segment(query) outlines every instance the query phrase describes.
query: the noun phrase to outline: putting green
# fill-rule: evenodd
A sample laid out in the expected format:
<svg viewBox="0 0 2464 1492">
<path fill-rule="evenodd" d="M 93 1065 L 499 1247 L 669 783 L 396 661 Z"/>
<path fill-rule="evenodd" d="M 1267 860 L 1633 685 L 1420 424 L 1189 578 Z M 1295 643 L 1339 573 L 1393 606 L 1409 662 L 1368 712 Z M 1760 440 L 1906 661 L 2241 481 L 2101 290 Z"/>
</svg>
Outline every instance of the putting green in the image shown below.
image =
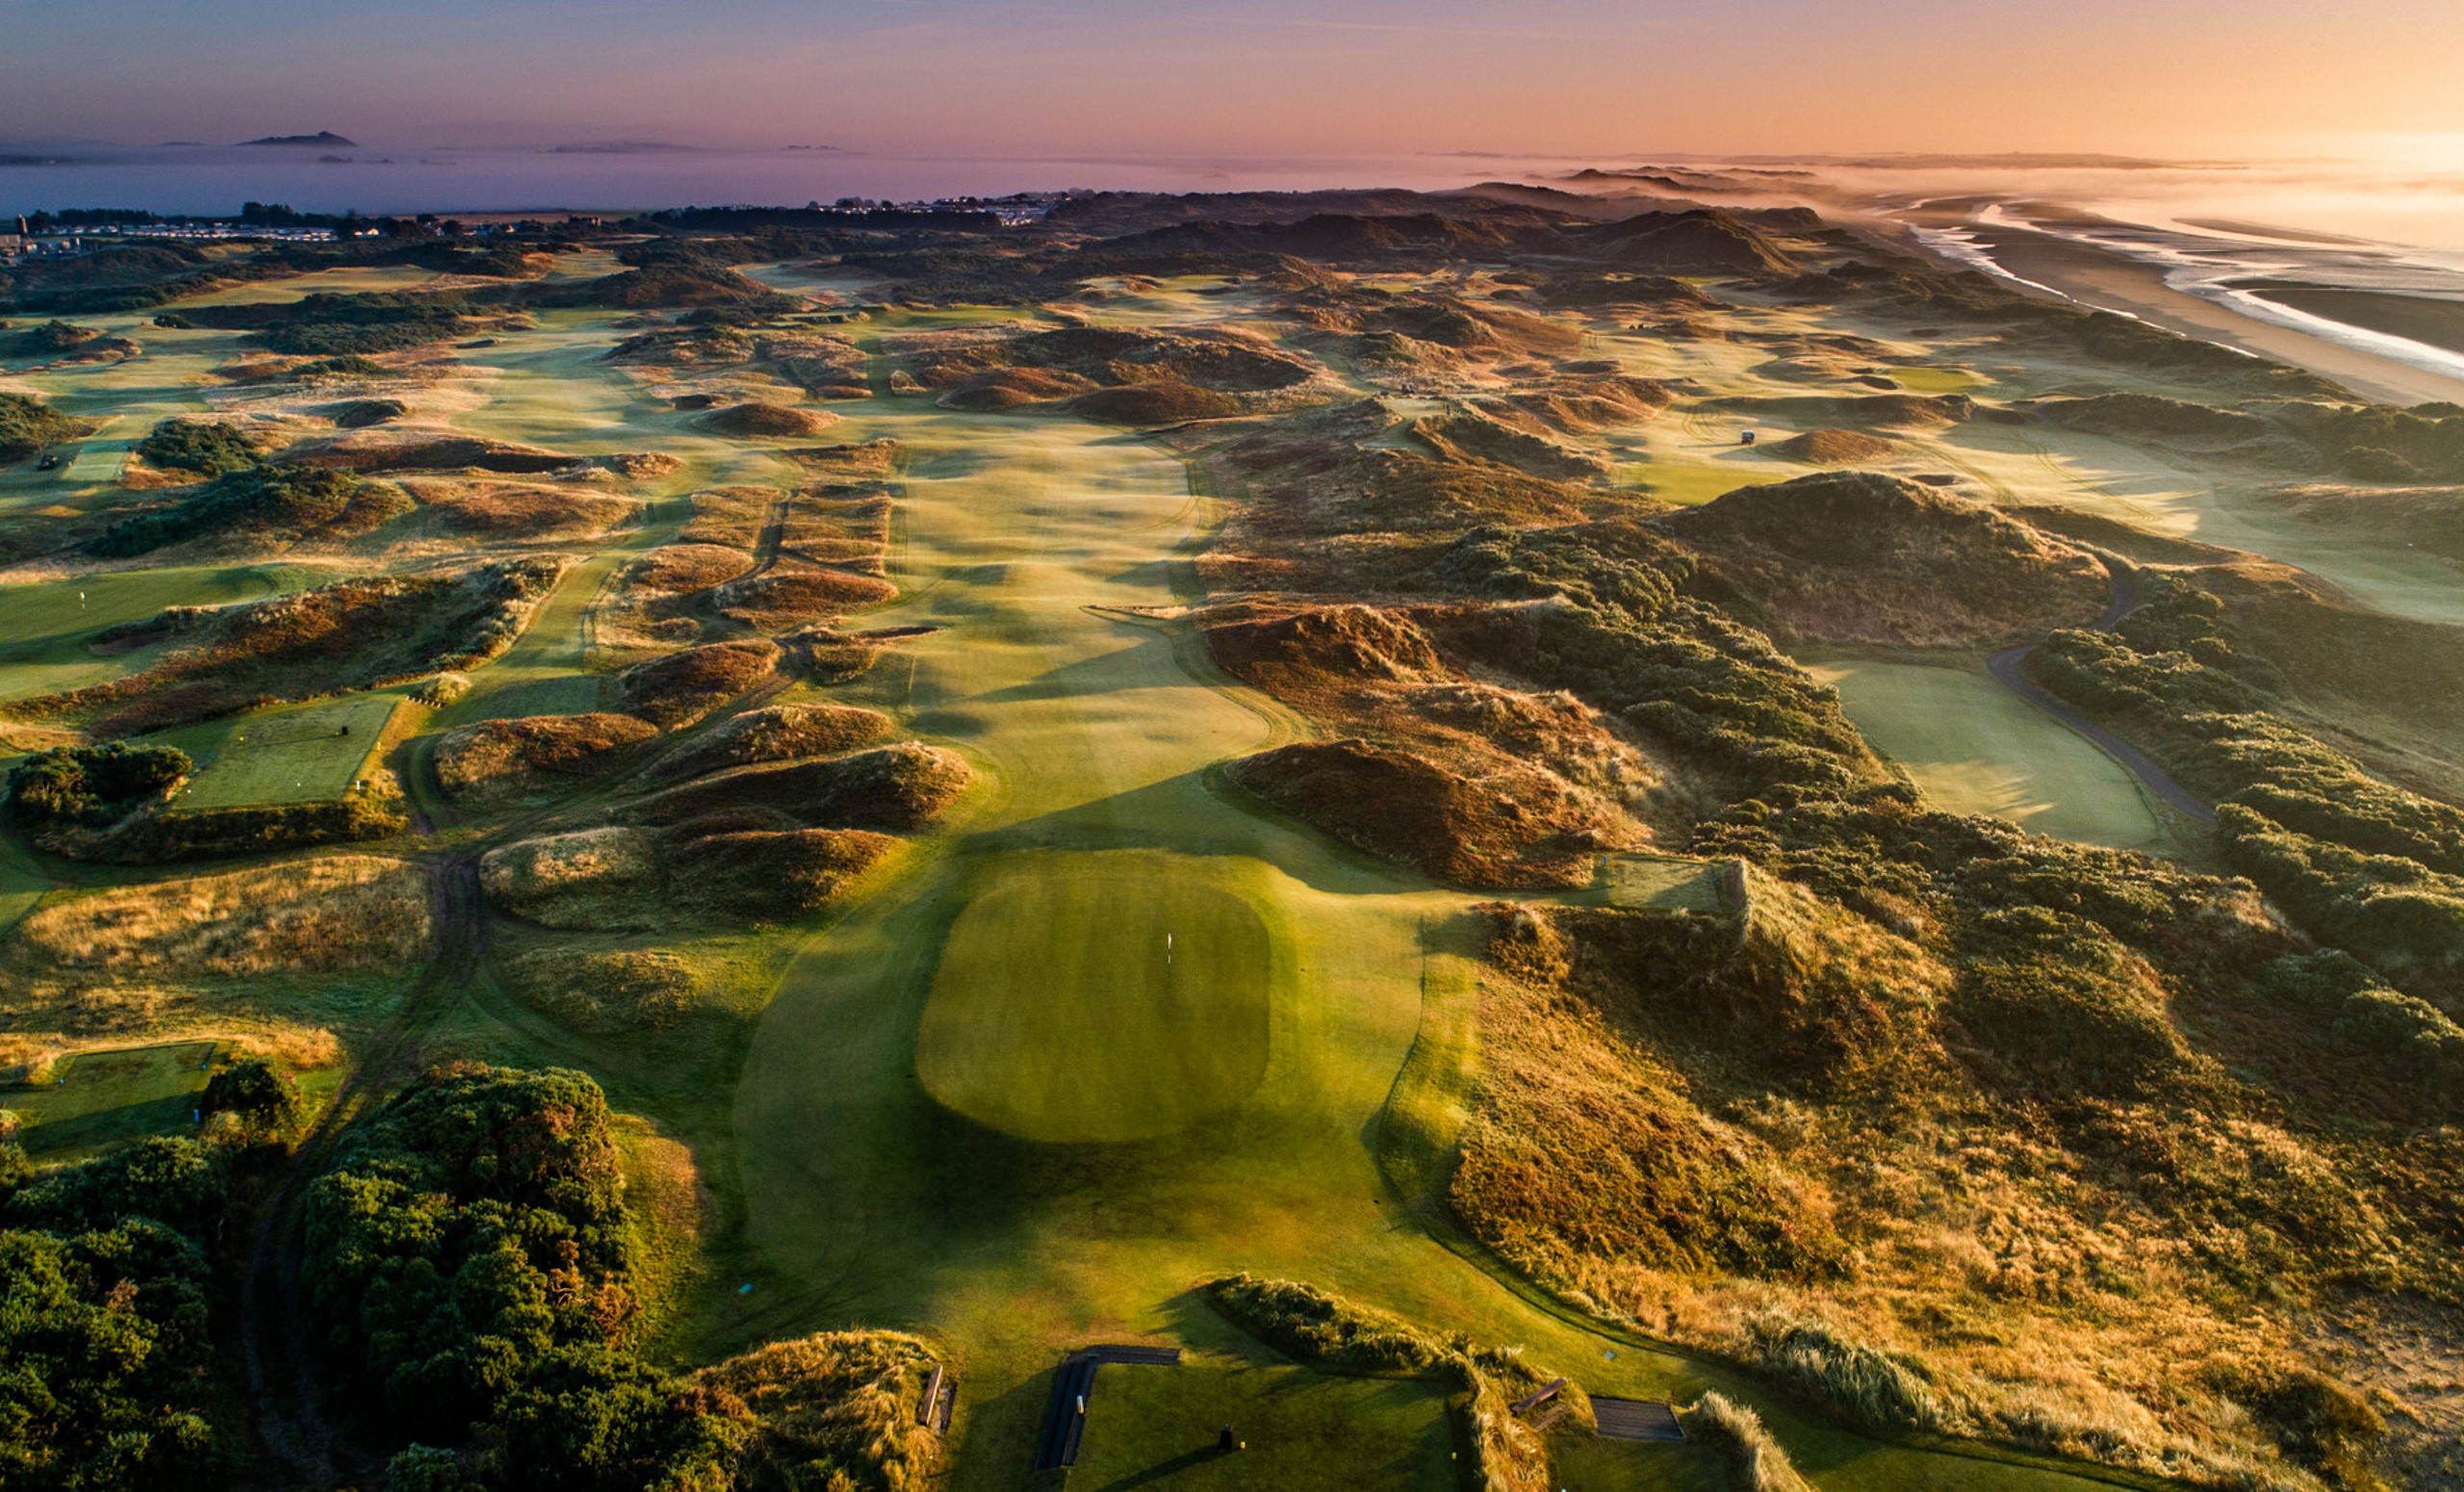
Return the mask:
<svg viewBox="0 0 2464 1492">
<path fill-rule="evenodd" d="M 1069 1486 L 1088 1492 L 1119 1492 L 1147 1485 L 1170 1489 L 1325 1488 L 1362 1492 L 1444 1487 L 1453 1483 L 1452 1442 L 1441 1393 L 1430 1384 L 1408 1380 L 1335 1377 L 1290 1366 L 1223 1365 L 1187 1360 L 1181 1367 L 1109 1365 L 1099 1370 L 1077 1464 L 1068 1476 Z M 1217 1449 L 1219 1428 L 1228 1424 L 1245 1448 L 1227 1453 Z"/>
<path fill-rule="evenodd" d="M 2157 841 L 2160 828 L 2136 780 L 2120 764 L 1979 670 L 1858 660 L 1806 665 L 1815 678 L 1838 689 L 1843 709 L 1876 748 L 1904 767 L 1931 801 L 1948 811 L 2002 817 L 2037 834 L 2122 848 L 2143 848 Z"/>
<path fill-rule="evenodd" d="M 925 1088 L 941 1103 L 995 1129 L 1042 1142 L 1124 1142 L 1164 1136 L 1237 1103 L 1257 1088 L 1267 1068 L 1272 951 L 1265 921 L 1245 899 L 1202 878 L 1184 858 L 1139 851 L 1023 852 L 998 858 L 950 931 L 923 1017 L 916 1065 Z"/>
</svg>

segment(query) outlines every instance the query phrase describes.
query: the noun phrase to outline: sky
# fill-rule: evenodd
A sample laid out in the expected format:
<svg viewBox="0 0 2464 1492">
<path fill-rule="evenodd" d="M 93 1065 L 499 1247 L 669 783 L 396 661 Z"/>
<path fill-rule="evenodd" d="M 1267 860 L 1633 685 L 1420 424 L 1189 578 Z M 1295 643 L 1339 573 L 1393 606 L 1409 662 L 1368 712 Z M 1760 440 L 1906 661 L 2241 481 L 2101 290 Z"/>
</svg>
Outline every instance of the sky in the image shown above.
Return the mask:
<svg viewBox="0 0 2464 1492">
<path fill-rule="evenodd" d="M 2464 34 L 2455 0 L 0 0 L 0 139 L 214 141 L 328 129 L 366 143 L 407 147 L 649 140 L 718 147 L 801 144 L 990 154 L 1335 156 L 1382 151 L 1635 152 L 2095 151 L 2171 156 L 2412 153 L 2426 166 L 2464 169 Z"/>
</svg>

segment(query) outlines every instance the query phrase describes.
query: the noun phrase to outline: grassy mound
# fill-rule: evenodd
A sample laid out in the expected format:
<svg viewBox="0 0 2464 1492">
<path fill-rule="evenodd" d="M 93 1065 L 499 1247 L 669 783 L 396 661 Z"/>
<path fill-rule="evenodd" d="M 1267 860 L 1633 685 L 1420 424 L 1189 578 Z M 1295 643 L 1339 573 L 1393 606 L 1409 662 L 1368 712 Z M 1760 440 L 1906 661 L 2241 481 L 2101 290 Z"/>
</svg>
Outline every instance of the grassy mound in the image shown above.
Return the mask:
<svg viewBox="0 0 2464 1492">
<path fill-rule="evenodd" d="M 29 459 L 47 446 L 91 434 L 95 426 L 90 423 L 61 415 L 37 399 L 19 394 L 0 393 L 0 465 Z"/>
<path fill-rule="evenodd" d="M 1791 459 L 1812 464 L 1833 465 L 1879 459 L 1890 455 L 1896 448 L 1887 438 L 1854 430 L 1824 428 L 1802 433 L 1776 444 L 1772 449 Z"/>
<path fill-rule="evenodd" d="M 2040 635 L 2051 628 L 2081 625 L 2101 611 L 2110 586 L 2105 570 L 2092 555 L 1981 504 L 1887 475 L 1844 472 L 1741 489 L 1662 520 L 1663 530 L 1702 553 L 1760 621 L 1808 636 L 1841 642 L 1971 644 Z"/>
<path fill-rule="evenodd" d="M 220 607 L 173 607 L 146 622 L 102 632 L 103 644 L 169 644 L 160 663 L 113 682 L 17 703 L 20 716 L 95 715 L 95 729 L 109 734 L 132 734 L 222 715 L 272 699 L 300 699 L 372 687 L 482 661 L 511 646 L 565 568 L 560 555 L 500 561 L 464 570 L 343 581 L 262 602 Z"/>
<path fill-rule="evenodd" d="M 1241 759 L 1224 769 L 1233 782 L 1283 810 L 1373 856 L 1400 862 L 1450 883 L 1481 887 L 1574 886 L 1587 883 L 1604 836 L 1597 808 L 1572 793 L 1556 776 L 1509 762 L 1496 778 L 1475 783 L 1422 756 L 1354 739 L 1291 745 Z"/>
<path fill-rule="evenodd" d="M 326 471 L 358 473 L 476 470 L 504 475 L 542 475 L 580 465 L 582 458 L 518 444 L 458 434 L 381 428 L 306 444 L 282 453 L 284 464 Z"/>
<path fill-rule="evenodd" d="M 1789 272 L 1796 266 L 1771 236 L 1729 214 L 1713 210 L 1693 210 L 1676 213 L 1651 213 L 1602 227 L 1592 238 L 1591 251 L 1620 269 L 1667 275 L 1760 275 Z"/>
<path fill-rule="evenodd" d="M 642 743 L 657 735 L 656 727 L 629 715 L 607 713 L 488 720 L 449 732 L 436 745 L 433 759 L 438 780 L 448 796 L 464 805 L 542 791 L 609 771 L 630 759 Z"/>
<path fill-rule="evenodd" d="M 734 579 L 752 569 L 757 560 L 744 550 L 721 545 L 675 541 L 653 550 L 628 571 L 625 579 L 629 589 L 672 593 L 689 593 Z"/>
<path fill-rule="evenodd" d="M 2015 406 L 2053 424 L 2088 433 L 2131 438 L 2148 437 L 2210 444 L 2235 444 L 2267 434 L 2272 426 L 2261 417 L 2154 395 L 2118 393 L 2093 396 L 2038 400 Z"/>
<path fill-rule="evenodd" d="M 1119 851 L 1007 857 L 990 867 L 945 938 L 918 1038 L 916 1070 L 928 1093 L 948 1108 L 1004 1133 L 1050 1144 L 1128 1142 L 1171 1134 L 1241 1103 L 1263 1080 L 1268 1060 L 1273 948 L 1266 924 L 1251 903 L 1168 856 Z"/>
<path fill-rule="evenodd" d="M 401 484 L 424 511 L 449 531 L 489 539 L 519 540 L 586 537 L 603 533 L 638 510 L 637 502 L 588 488 L 540 487 L 516 484 L 421 479 Z"/>
<path fill-rule="evenodd" d="M 429 957 L 432 928 L 426 872 L 409 861 L 338 853 L 224 874 L 82 892 L 50 903 L 25 917 L 11 943 L 15 957 L 42 965 L 169 978 L 395 969 Z"/>
<path fill-rule="evenodd" d="M 2322 483 L 2283 488 L 2260 497 L 2266 506 L 2323 527 L 2346 532 L 2366 531 L 2453 560 L 2464 561 L 2464 489 L 2446 487 L 2366 488 Z"/>
<path fill-rule="evenodd" d="M 649 830 L 610 827 L 522 840 L 488 852 L 480 862 L 481 888 L 494 904 L 544 926 L 581 929 L 652 925 L 656 921 L 654 903 L 663 886 L 659 836 Z"/>
<path fill-rule="evenodd" d="M 1071 400 L 1071 408 L 1085 418 L 1107 423 L 1145 426 L 1230 417 L 1246 412 L 1242 401 L 1233 395 L 1175 381 L 1158 381 L 1096 390 Z"/>
<path fill-rule="evenodd" d="M 1583 373 L 1519 381 L 1513 390 L 1478 399 L 1476 405 L 1490 417 L 1535 434 L 1555 433 L 1575 434 L 1643 423 L 1660 413 L 1681 398 L 1679 389 L 1657 380 L 1620 374 L 1603 376 Z"/>
<path fill-rule="evenodd" d="M 282 543 L 337 538 L 365 531 L 408 509 L 408 500 L 389 485 L 368 483 L 342 472 L 250 465 L 225 474 L 169 508 L 120 520 L 88 544 L 89 551 L 104 557 L 133 557 L 181 543 L 223 539 L 259 543 Z"/>
<path fill-rule="evenodd" d="M 744 1488 L 878 1488 L 887 1492 L 919 1492 L 933 1484 L 941 1467 L 941 1441 L 912 1411 L 937 1357 L 932 1348 L 915 1337 L 890 1332 L 839 1331 L 771 1344 L 693 1375 L 691 1387 L 740 1404 L 757 1426 L 737 1451 L 732 1485 Z"/>
<path fill-rule="evenodd" d="M 799 704 L 759 707 L 728 718 L 656 763 L 656 775 L 670 781 L 756 764 L 839 754 L 880 739 L 894 728 L 889 718 L 872 710 L 848 706 Z"/>
<path fill-rule="evenodd" d="M 1469 1229 L 1503 1257 L 1545 1279 L 1572 1280 L 1608 1261 L 1692 1273 L 1718 1272 L 1779 1277 L 1821 1277 L 1840 1271 L 1847 1251 L 1809 1189 L 1748 1134 L 1710 1119 L 1687 1096 L 1682 1077 L 1629 1042 L 1593 1012 L 1573 1009 L 1497 981 L 1483 993 L 1480 1013 L 1484 1075 L 1479 1112 L 1463 1133 L 1448 1202 Z M 1563 953 L 1545 923 L 1504 915 L 1495 959 L 1526 967 L 1562 967 Z"/>
<path fill-rule="evenodd" d="M 399 400 L 389 399 L 370 399 L 350 401 L 336 407 L 329 416 L 335 426 L 344 429 L 361 429 L 385 424 L 404 417 L 408 412 L 407 407 Z"/>
<path fill-rule="evenodd" d="M 695 836 L 691 829 L 671 833 L 629 827 L 612 827 L 529 838 L 489 852 L 480 862 L 481 889 L 504 911 L 548 927 L 599 930 L 656 928 L 685 920 L 724 924 L 787 919 L 826 907 L 855 879 L 899 846 L 900 840 L 874 833 L 822 829 L 781 831 L 735 829 Z"/>
<path fill-rule="evenodd" d="M 1333 1370 L 1364 1374 L 1416 1376 L 1435 1370 L 1457 1344 L 1432 1337 L 1399 1318 L 1368 1308 L 1296 1282 L 1236 1274 L 1206 1281 L 1197 1292 L 1212 1309 L 1287 1355 Z"/>
<path fill-rule="evenodd" d="M 836 567 L 782 565 L 711 588 L 707 599 L 718 614 L 762 631 L 780 631 L 886 602 L 897 596 L 896 587 L 885 579 Z"/>
<path fill-rule="evenodd" d="M 717 643 L 690 649 L 634 666 L 617 677 L 617 693 L 625 710 L 671 730 L 694 722 L 770 677 L 783 655 L 778 644 L 764 640 Z"/>
<path fill-rule="evenodd" d="M 737 767 L 673 787 L 641 800 L 631 810 L 642 822 L 672 825 L 716 813 L 751 810 L 777 815 L 806 827 L 913 830 L 935 820 L 964 790 L 972 775 L 963 759 L 949 750 L 909 742 L 838 757 L 761 763 Z"/>
<path fill-rule="evenodd" d="M 597 953 L 552 948 L 534 951 L 507 962 L 504 968 L 513 991 L 523 1002 L 576 1030 L 592 1035 L 672 1026 L 691 1009 L 700 988 L 689 964 L 673 954 L 648 949 Z"/>
<path fill-rule="evenodd" d="M 746 830 L 707 835 L 674 846 L 669 859 L 669 895 L 679 907 L 714 922 L 783 921 L 817 911 L 834 902 L 848 885 L 899 847 L 899 839 L 876 833 L 832 829 L 807 829 L 784 831 Z"/>
<path fill-rule="evenodd" d="M 1707 1392 L 1679 1414 L 1689 1439 L 1714 1447 L 1728 1466 L 1730 1485 L 1738 1492 L 1811 1492 L 1811 1488 L 1753 1410 L 1715 1392 Z"/>
<path fill-rule="evenodd" d="M 1415 420 L 1410 426 L 1412 434 L 1444 459 L 1492 461 L 1554 480 L 1583 480 L 1604 475 L 1608 465 L 1597 457 L 1565 447 L 1476 413 Z"/>
<path fill-rule="evenodd" d="M 986 373 L 941 395 L 937 401 L 941 407 L 969 412 L 1000 412 L 1024 405 L 1083 395 L 1098 387 L 1096 380 L 1082 374 L 1048 369 L 1029 368 L 1005 368 Z"/>
<path fill-rule="evenodd" d="M 718 409 L 702 416 L 698 423 L 712 432 L 735 437 L 792 438 L 811 435 L 841 422 L 841 417 L 827 411 L 758 402 L 748 402 Z"/>
</svg>

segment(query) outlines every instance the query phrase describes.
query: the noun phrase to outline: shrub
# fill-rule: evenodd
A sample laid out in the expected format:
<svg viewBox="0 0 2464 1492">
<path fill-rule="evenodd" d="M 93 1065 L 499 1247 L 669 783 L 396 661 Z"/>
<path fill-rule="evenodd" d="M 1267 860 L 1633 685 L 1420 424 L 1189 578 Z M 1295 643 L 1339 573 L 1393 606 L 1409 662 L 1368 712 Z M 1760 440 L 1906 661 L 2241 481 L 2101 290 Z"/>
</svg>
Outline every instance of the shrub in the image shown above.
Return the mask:
<svg viewBox="0 0 2464 1492">
<path fill-rule="evenodd" d="M 0 465 L 30 458 L 46 446 L 90 433 L 92 424 L 59 414 L 37 399 L 23 395 L 0 393 Z"/>
<path fill-rule="evenodd" d="M 232 1428 L 218 1423 L 210 1377 L 216 1366 L 208 1272 L 200 1232 L 225 1207 L 228 1174 L 220 1154 L 193 1140 L 147 1140 L 77 1167 L 31 1173 L 15 1146 L 0 1146 L 0 1481 L 35 1492 L 156 1487 L 184 1492 L 228 1486 L 237 1471 Z"/>
<path fill-rule="evenodd" d="M 1365 1308 L 1304 1284 L 1286 1280 L 1265 1280 L 1244 1273 L 1208 1280 L 1198 1292 L 1210 1306 L 1246 1331 L 1295 1358 L 1355 1374 L 1418 1376 L 1431 1372 L 1461 1344 L 1432 1340 L 1398 1318 Z"/>
<path fill-rule="evenodd" d="M 192 472 L 209 477 L 247 469 L 258 464 L 258 448 L 236 426 L 225 422 L 204 422 L 174 418 L 161 422 L 136 449 L 141 455 L 157 467 Z"/>
<path fill-rule="evenodd" d="M 184 752 L 168 747 L 130 747 L 120 741 L 100 745 L 58 748 L 37 754 L 12 769 L 7 780 L 8 802 L 20 822 L 38 832 L 74 827 L 101 827 L 117 821 L 141 803 L 158 797 L 188 776 L 193 764 Z"/>
<path fill-rule="evenodd" d="M 279 1144 L 297 1131 L 307 1112 L 295 1078 L 261 1059 L 245 1059 L 212 1076 L 198 1103 L 201 1115 L 233 1114 L 245 1135 Z"/>
</svg>

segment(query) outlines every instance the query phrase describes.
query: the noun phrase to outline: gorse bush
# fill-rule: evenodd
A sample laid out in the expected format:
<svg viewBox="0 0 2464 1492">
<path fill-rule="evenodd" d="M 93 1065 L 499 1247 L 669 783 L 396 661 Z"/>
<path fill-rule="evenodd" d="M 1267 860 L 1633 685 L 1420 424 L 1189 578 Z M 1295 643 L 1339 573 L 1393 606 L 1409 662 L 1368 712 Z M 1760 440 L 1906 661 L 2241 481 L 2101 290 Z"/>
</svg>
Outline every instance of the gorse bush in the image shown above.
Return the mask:
<svg viewBox="0 0 2464 1492">
<path fill-rule="evenodd" d="M 74 826 L 98 827 L 116 822 L 143 801 L 157 797 L 187 777 L 194 765 L 185 753 L 171 747 L 131 747 L 119 741 L 101 745 L 58 748 L 34 755 L 11 770 L 7 782 L 7 801 L 18 821 L 38 832 Z"/>
<path fill-rule="evenodd" d="M 136 448 L 139 454 L 157 467 L 186 471 L 210 477 L 253 467 L 260 461 L 257 448 L 238 427 L 226 422 L 204 422 L 174 418 L 163 422 Z"/>
<path fill-rule="evenodd" d="M 1198 1292 L 1208 1304 L 1247 1331 L 1296 1358 L 1356 1374 L 1418 1376 L 1430 1372 L 1450 1352 L 1462 1351 L 1462 1343 L 1433 1340 L 1399 1319 L 1368 1309 L 1295 1281 L 1258 1279 L 1245 1273 L 1210 1280 Z"/>
<path fill-rule="evenodd" d="M 208 1261 L 200 1240 L 227 1202 L 228 1168 L 220 1152 L 192 1140 L 149 1140 L 80 1166 L 35 1173 L 13 1145 L 0 1145 L 0 1484 L 34 1492 L 135 1492 L 138 1488 L 208 1489 L 229 1486 L 239 1465 L 235 1428 L 218 1421 Z"/>
</svg>

